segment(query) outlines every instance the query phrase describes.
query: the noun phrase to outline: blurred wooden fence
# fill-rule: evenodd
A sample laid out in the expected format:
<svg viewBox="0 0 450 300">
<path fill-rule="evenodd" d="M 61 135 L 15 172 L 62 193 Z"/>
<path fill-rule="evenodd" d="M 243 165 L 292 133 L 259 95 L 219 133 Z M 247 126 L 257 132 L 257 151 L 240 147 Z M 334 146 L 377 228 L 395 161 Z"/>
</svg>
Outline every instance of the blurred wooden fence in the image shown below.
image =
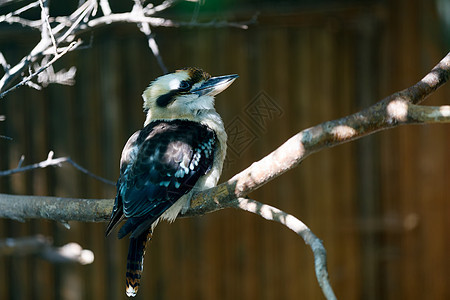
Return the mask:
<svg viewBox="0 0 450 300">
<path fill-rule="evenodd" d="M 413 1 L 399 0 L 381 4 L 339 5 L 310 8 L 294 4 L 284 8 L 274 4 L 273 10 L 250 7 L 248 16 L 260 9 L 259 23 L 246 30 L 230 29 L 155 29 L 164 61 L 171 70 L 186 66 L 198 66 L 214 75 L 238 73 L 241 77 L 217 99 L 217 108 L 227 125 L 231 142 L 223 181 L 268 153 L 300 130 L 317 123 L 349 114 L 417 81 L 445 55 L 439 35 L 439 21 L 432 1 L 421 0 Z M 339 299 L 450 299 L 450 293 L 450 200 L 450 128 L 446 125 L 401 127 L 315 154 L 296 169 L 266 185 L 251 195 L 254 199 L 276 206 L 301 218 L 323 240 L 328 252 L 331 280 Z M 77 66 L 76 86 L 66 87 L 53 85 L 40 91 L 22 87 L 0 102 L 0 114 L 7 117 L 0 124 L 0 135 L 10 136 L 13 140 L 0 139 L 0 169 L 14 169 L 23 153 L 25 165 L 44 160 L 51 149 L 59 156 L 68 156 L 94 173 L 112 180 L 117 178 L 120 152 L 128 136 L 142 126 L 141 93 L 150 81 L 161 74 L 143 36 L 133 25 L 110 26 L 95 33 L 91 48 L 67 55 L 56 64 L 57 68 Z M 142 287 L 138 299 L 323 299 L 314 274 L 312 253 L 299 238 L 285 228 L 244 212 L 225 210 L 199 218 L 178 220 L 172 225 L 160 224 L 147 251 Z M 105 224 L 71 223 L 70 231 L 54 222 L 33 219 L 24 223 L 0 219 L 0 238 L 28 236 L 38 234 L 52 237 L 56 246 L 75 241 L 96 254 L 94 263 L 87 266 L 51 264 L 37 257 L 24 256 L 0 257 L 0 299 L 124 299 L 124 271 L 128 240 L 104 239 Z M 0 192 L 5 193 L 97 198 L 114 197 L 115 189 L 90 178 L 68 166 L 0 178 Z M 16 61 L 30 50 L 37 36 L 8 30 L 6 25 L 0 27 L 0 49 L 9 61 Z M 426 104 L 448 104 L 450 89 L 447 85 L 431 97 Z"/>
</svg>

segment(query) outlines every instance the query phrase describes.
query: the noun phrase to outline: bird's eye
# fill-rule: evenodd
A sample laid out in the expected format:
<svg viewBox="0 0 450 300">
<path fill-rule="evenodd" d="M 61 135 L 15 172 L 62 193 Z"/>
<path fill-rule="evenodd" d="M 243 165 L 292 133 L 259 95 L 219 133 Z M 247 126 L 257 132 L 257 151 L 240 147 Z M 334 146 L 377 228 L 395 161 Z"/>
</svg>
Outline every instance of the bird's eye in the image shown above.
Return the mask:
<svg viewBox="0 0 450 300">
<path fill-rule="evenodd" d="M 181 91 L 184 91 L 188 90 L 191 86 L 189 82 L 185 81 L 181 81 L 179 87 L 177 88 Z"/>
</svg>

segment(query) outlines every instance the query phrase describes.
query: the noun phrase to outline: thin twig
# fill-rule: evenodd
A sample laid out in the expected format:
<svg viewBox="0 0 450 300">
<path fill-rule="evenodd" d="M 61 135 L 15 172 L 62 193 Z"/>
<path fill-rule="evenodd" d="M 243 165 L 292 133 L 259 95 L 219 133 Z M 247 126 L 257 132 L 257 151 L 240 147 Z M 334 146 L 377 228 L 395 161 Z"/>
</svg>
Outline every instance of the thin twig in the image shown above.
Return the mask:
<svg viewBox="0 0 450 300">
<path fill-rule="evenodd" d="M 63 51 L 54 56 L 52 60 L 51 60 L 46 64 L 28 76 L 22 79 L 22 81 L 16 84 L 16 85 L 5 91 L 0 94 L 0 99 L 1 99 L 7 94 L 13 91 L 19 87 L 24 85 L 33 78 L 45 70 L 55 62 L 63 56 L 72 49 L 77 47 L 81 42 L 77 41 L 73 41 L 69 46 L 65 47 Z"/>
<path fill-rule="evenodd" d="M 164 63 L 157 44 L 153 35 L 149 24 L 147 23 L 140 23 L 138 24 L 137 24 L 140 31 L 146 35 L 148 41 L 148 45 L 159 65 L 164 74 L 168 73 L 168 70 Z M 141 5 L 140 1 L 135 1 L 135 4 L 133 8 L 132 12 L 143 17 L 145 17 L 142 5 Z"/>
<path fill-rule="evenodd" d="M 159 17 L 153 17 L 157 13 L 163 11 L 171 7 L 181 0 L 167 0 L 156 6 L 150 3 L 143 8 L 140 1 L 136 2 L 140 4 L 140 11 L 137 15 L 135 11 L 123 13 L 113 13 L 107 0 L 85 0 L 70 16 L 58 17 L 49 17 L 47 0 L 38 0 L 20 9 L 6 15 L 0 16 L 0 22 L 4 21 L 11 24 L 14 23 L 40 30 L 41 32 L 41 39 L 31 52 L 18 63 L 9 69 L 9 73 L 3 75 L 0 82 L 0 99 L 6 95 L 5 90 L 9 88 L 19 76 L 21 76 L 29 66 L 35 64 L 51 51 L 56 52 L 63 50 L 56 45 L 73 42 L 78 37 L 86 32 L 91 32 L 100 27 L 116 23 L 133 23 L 139 25 L 140 30 L 146 35 L 149 46 L 163 72 L 167 74 L 167 69 L 164 64 L 152 31 L 150 26 L 159 27 L 178 27 L 182 26 L 193 27 L 234 27 L 245 29 L 251 24 L 255 23 L 256 15 L 249 22 L 237 22 L 213 21 L 205 23 L 189 22 L 179 22 Z M 30 20 L 22 17 L 19 15 L 27 10 L 41 6 L 41 20 Z M 41 88 L 34 83 L 26 83 L 32 78 L 28 77 L 22 80 L 19 84 L 6 92 L 10 92 L 20 86 L 27 85 L 37 88 Z M 96 17 L 96 13 L 99 5 L 103 12 L 103 16 Z M 49 24 L 54 24 L 53 29 Z"/>
<path fill-rule="evenodd" d="M 4 71 L 7 75 L 9 72 L 10 66 L 7 62 L 2 52 L 0 52 L 0 64 L 3 68 Z"/>
<path fill-rule="evenodd" d="M 0 22 L 4 22 L 4 21 L 8 22 L 8 18 L 9 19 L 12 17 L 17 16 L 26 11 L 39 6 L 40 5 L 39 1 L 35 1 L 25 6 L 7 14 L 3 16 L 0 16 Z"/>
<path fill-rule="evenodd" d="M 143 9 L 145 15 L 147 16 L 152 15 L 158 12 L 163 11 L 173 6 L 176 2 L 180 2 L 180 0 L 165 0 L 160 4 L 156 6 L 155 6 L 151 3 L 150 3 L 145 7 Z"/>
<path fill-rule="evenodd" d="M 61 166 L 62 163 L 68 163 L 77 169 L 85 174 L 102 182 L 111 185 L 115 185 L 115 182 L 104 178 L 94 174 L 86 169 L 75 162 L 69 157 L 54 158 L 54 152 L 50 151 L 46 160 L 30 165 L 22 167 L 23 157 L 22 156 L 18 166 L 14 169 L 7 170 L 3 171 L 0 171 L 0 176 L 9 176 L 14 174 L 28 171 L 38 169 L 46 168 L 50 166 Z"/>
<path fill-rule="evenodd" d="M 43 40 L 50 38 L 51 41 L 53 45 L 54 50 L 54 54 L 57 55 L 58 53 L 58 49 L 56 41 L 54 35 L 53 35 L 51 26 L 49 22 L 49 13 L 48 0 L 39 0 L 39 2 L 41 9 L 41 15 L 42 23 L 41 36 Z"/>
<path fill-rule="evenodd" d="M 80 11 L 79 15 L 75 15 L 76 19 L 75 20 L 69 28 L 62 36 L 58 38 L 58 42 L 62 42 L 66 40 L 70 35 L 72 35 L 75 30 L 80 24 L 85 17 L 91 13 L 94 9 L 96 4 L 91 1 L 87 1 L 82 7 L 84 7 L 84 9 Z"/>
<path fill-rule="evenodd" d="M 23 27 L 28 27 L 32 29 L 40 29 L 41 27 L 41 21 L 39 20 L 30 20 L 17 16 L 12 16 L 8 17 L 4 16 L 0 16 L 0 22 L 4 22 L 10 24 L 17 24 L 22 26 Z"/>
<path fill-rule="evenodd" d="M 171 26 L 176 27 L 183 27 L 206 28 L 222 28 L 229 27 L 241 29 L 245 30 L 248 29 L 249 25 L 256 24 L 257 20 L 257 17 L 259 13 L 255 13 L 249 20 L 240 22 L 231 22 L 223 20 L 223 21 L 212 20 L 208 22 L 196 22 L 198 21 L 184 22 L 174 21 L 171 25 Z"/>
<path fill-rule="evenodd" d="M 36 1 L 29 4 L 24 6 L 25 7 L 20 8 L 13 12 L 12 12 L 6 16 L 11 15 L 19 15 L 26 11 L 39 6 L 39 1 Z"/>
<path fill-rule="evenodd" d="M 89 171 L 85 168 L 81 166 L 75 162 L 69 157 L 68 157 L 66 162 L 72 165 L 73 166 L 77 169 L 89 176 L 98 180 L 106 184 L 114 186 L 116 185 L 116 182 L 114 181 L 109 180 L 94 174 Z"/>
<path fill-rule="evenodd" d="M 23 163 L 25 159 L 25 156 L 23 155 L 22 154 L 19 160 L 17 168 L 21 168 Z"/>
</svg>

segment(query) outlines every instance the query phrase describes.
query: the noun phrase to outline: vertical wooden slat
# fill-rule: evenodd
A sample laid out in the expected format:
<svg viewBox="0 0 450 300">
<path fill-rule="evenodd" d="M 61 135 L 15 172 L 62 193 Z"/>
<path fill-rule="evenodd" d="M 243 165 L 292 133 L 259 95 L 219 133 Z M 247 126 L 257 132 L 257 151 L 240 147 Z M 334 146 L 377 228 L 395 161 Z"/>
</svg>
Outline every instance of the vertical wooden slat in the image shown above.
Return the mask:
<svg viewBox="0 0 450 300">
<path fill-rule="evenodd" d="M 50 109 L 51 103 L 49 95 L 46 90 L 38 94 L 39 98 L 26 105 L 30 107 L 31 117 L 33 121 L 30 125 L 33 146 L 31 152 L 33 152 L 33 161 L 39 161 L 45 159 L 49 151 L 49 133 L 51 125 L 50 120 Z M 31 287 L 33 297 L 37 299 L 54 299 L 56 293 L 51 289 L 45 288 L 48 281 L 52 279 L 54 275 L 54 268 L 52 264 L 38 259 L 34 259 L 32 268 L 29 270 L 33 277 Z M 48 170 L 37 170 L 32 172 L 33 184 L 33 194 L 42 195 L 48 195 L 52 193 L 49 187 L 53 184 Z M 52 222 L 44 220 L 30 220 L 31 228 L 29 235 L 43 235 L 47 237 L 52 237 L 53 232 L 52 227 Z"/>
<path fill-rule="evenodd" d="M 380 219 L 380 204 L 379 184 L 378 179 L 380 175 L 379 164 L 379 157 L 377 145 L 377 136 L 371 136 L 362 139 L 356 142 L 358 159 L 357 166 L 358 177 L 356 177 L 357 189 L 357 203 L 359 214 L 359 221 L 357 222 L 360 228 L 362 253 L 360 270 L 362 276 L 361 281 L 363 294 L 361 296 L 366 299 L 378 299 L 381 297 L 379 268 L 380 258 L 379 256 L 380 248 L 379 232 L 377 224 Z M 377 36 L 376 20 L 369 18 L 360 21 L 360 25 L 356 34 L 356 73 L 354 76 L 358 76 L 358 84 L 355 88 L 355 95 L 357 108 L 359 109 L 370 106 L 376 102 L 378 98 L 377 91 L 377 56 L 379 40 Z"/>
<path fill-rule="evenodd" d="M 239 77 L 222 98 L 221 112 L 225 120 L 225 124 L 229 124 L 238 117 L 245 121 L 249 121 L 244 114 L 245 107 L 252 101 L 259 91 L 252 83 L 258 80 L 258 75 L 257 63 L 260 56 L 260 51 L 250 46 L 256 44 L 259 40 L 259 34 L 257 29 L 253 29 L 249 34 L 245 33 L 239 32 L 237 36 L 238 40 L 235 40 L 237 34 L 230 34 L 228 43 L 233 46 L 233 52 L 239 55 L 228 56 L 228 60 L 227 65 L 230 73 L 239 73 Z M 261 256 L 259 237 L 262 232 L 261 228 L 256 225 L 261 221 L 256 217 L 252 216 L 248 213 L 238 213 L 236 217 L 232 217 L 232 212 L 227 216 L 234 219 L 234 231 L 232 235 L 236 244 L 235 248 L 236 254 L 234 263 L 238 265 L 237 272 L 240 276 L 235 278 L 239 287 L 235 292 L 232 298 L 237 298 L 240 296 L 247 299 L 254 298 L 261 299 L 263 296 L 259 288 L 261 285 L 258 275 L 263 264 Z M 245 154 L 232 156 L 229 149 L 228 167 L 221 179 L 226 180 L 244 167 L 248 161 Z M 229 131 L 230 137 L 230 147 L 237 147 L 233 142 L 233 133 Z M 230 110 L 227 102 L 235 103 Z M 251 153 L 249 149 L 245 149 L 245 152 Z"/>
<path fill-rule="evenodd" d="M 299 131 L 312 125 L 310 118 L 310 111 L 309 107 L 312 103 L 314 97 L 309 87 L 313 78 L 310 72 L 312 68 L 310 38 L 312 33 L 307 29 L 291 29 L 293 35 L 292 39 L 294 43 L 289 54 L 292 64 L 290 69 L 290 76 L 298 83 L 290 89 L 291 93 L 291 100 L 288 109 L 284 109 L 284 114 L 291 115 L 291 126 Z M 308 287 L 314 281 L 309 277 L 314 275 L 312 268 L 314 266 L 310 262 L 312 255 L 306 245 L 300 242 L 300 247 L 288 247 L 288 252 L 287 257 L 292 260 L 288 277 L 290 293 L 286 295 L 289 300 L 301 296 L 310 300 L 312 296 Z M 295 169 L 290 179 L 292 182 L 289 200 L 291 198 L 295 204 L 291 213 L 302 220 L 309 226 L 311 226 L 307 218 L 312 196 L 308 187 L 312 185 L 312 177 L 310 172 L 313 166 L 305 161 L 300 168 Z M 298 187 L 298 192 L 294 196 L 291 190 Z"/>
<path fill-rule="evenodd" d="M 388 232 L 388 236 L 396 247 L 393 258 L 389 261 L 389 265 L 393 265 L 397 267 L 396 271 L 390 273 L 389 294 L 394 299 L 400 297 L 414 298 L 421 295 L 422 286 L 420 278 L 423 274 L 418 269 L 419 264 L 411 262 L 419 255 L 417 230 L 406 230 L 404 221 L 411 216 L 418 216 L 417 205 L 418 199 L 416 189 L 411 187 L 418 186 L 414 178 L 418 172 L 417 165 L 412 163 L 417 155 L 415 144 L 416 134 L 413 128 L 401 128 L 396 131 L 396 147 L 390 147 L 391 153 L 396 153 L 397 159 L 392 163 L 397 169 L 395 173 L 398 185 L 394 185 L 391 189 L 400 191 L 397 197 L 389 197 L 391 202 L 395 202 L 397 207 L 392 211 L 399 227 L 397 232 Z M 391 83 L 401 88 L 408 86 L 418 80 L 417 63 L 419 44 L 417 17 L 418 12 L 417 1 L 410 2 L 398 1 L 392 7 L 393 31 L 391 48 L 397 50 L 390 53 L 394 71 Z"/>
</svg>

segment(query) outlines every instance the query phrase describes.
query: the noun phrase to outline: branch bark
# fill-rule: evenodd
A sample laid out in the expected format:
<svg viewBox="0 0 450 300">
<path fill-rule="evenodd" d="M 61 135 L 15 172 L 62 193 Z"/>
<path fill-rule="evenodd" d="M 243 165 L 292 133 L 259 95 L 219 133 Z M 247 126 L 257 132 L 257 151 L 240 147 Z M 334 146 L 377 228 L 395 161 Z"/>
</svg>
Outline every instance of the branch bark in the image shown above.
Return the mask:
<svg viewBox="0 0 450 300">
<path fill-rule="evenodd" d="M 23 221 L 26 219 L 48 219 L 58 221 L 64 223 L 70 221 L 95 222 L 107 221 L 112 210 L 113 204 L 113 199 L 87 199 L 69 198 L 42 196 L 34 196 L 16 195 L 0 194 L 0 217 Z"/>
<path fill-rule="evenodd" d="M 61 247 L 56 247 L 52 246 L 53 242 L 51 238 L 46 237 L 39 235 L 34 236 L 17 238 L 9 238 L 0 240 L 0 256 L 20 256 L 37 255 L 44 259 L 53 263 L 77 263 L 82 265 L 91 264 L 94 260 L 94 254 L 91 250 L 83 249 L 78 243 L 69 243 Z"/>
</svg>

